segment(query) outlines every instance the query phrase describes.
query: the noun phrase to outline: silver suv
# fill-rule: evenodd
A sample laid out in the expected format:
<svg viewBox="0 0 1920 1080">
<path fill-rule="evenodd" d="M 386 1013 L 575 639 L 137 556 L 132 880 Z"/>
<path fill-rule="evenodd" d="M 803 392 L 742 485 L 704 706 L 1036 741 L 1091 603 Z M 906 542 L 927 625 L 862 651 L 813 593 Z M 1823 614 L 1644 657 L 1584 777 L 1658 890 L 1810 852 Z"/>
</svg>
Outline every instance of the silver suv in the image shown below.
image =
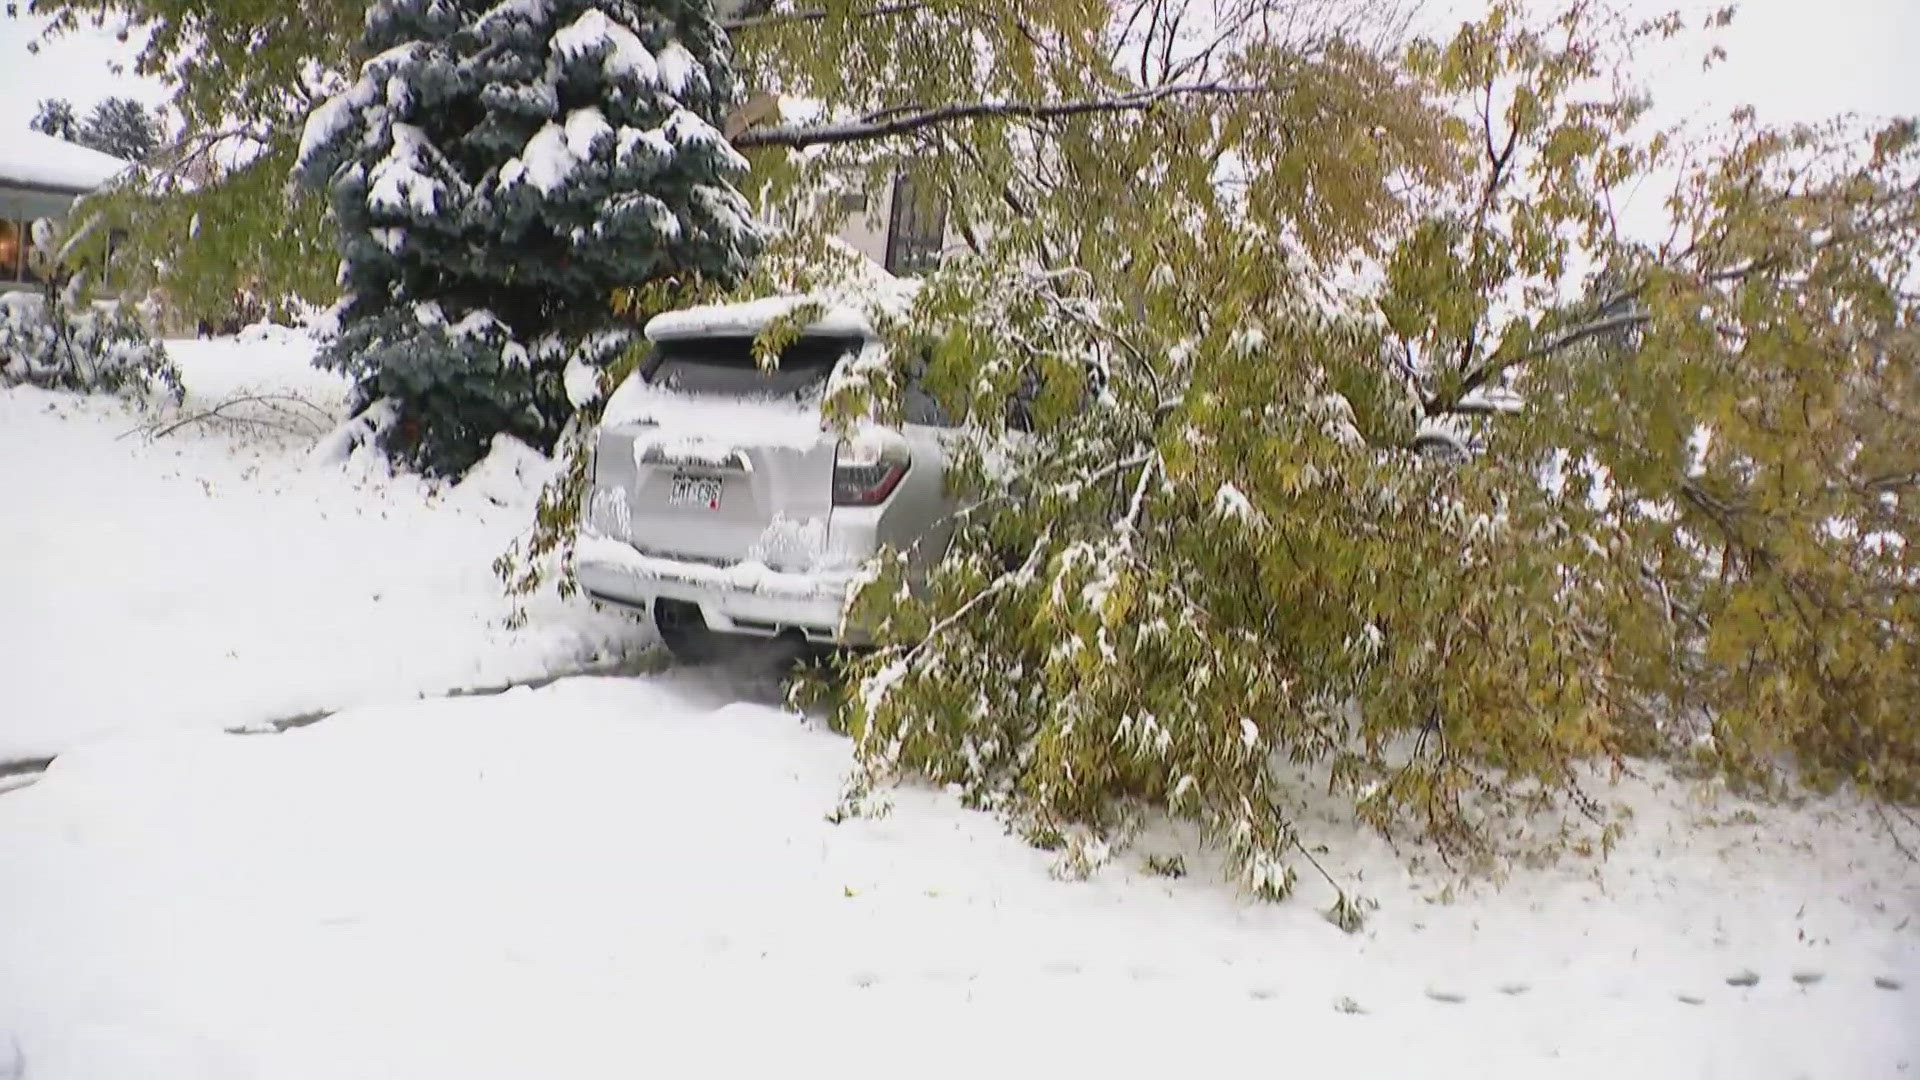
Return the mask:
<svg viewBox="0 0 1920 1080">
<path fill-rule="evenodd" d="M 904 422 L 896 427 L 863 426 L 841 438 L 822 421 L 821 404 L 832 381 L 885 368 L 886 351 L 862 316 L 848 309 L 830 309 L 782 353 L 772 370 L 762 370 L 751 351 L 755 335 L 808 298 L 781 297 L 665 313 L 647 324 L 651 355 L 612 395 L 594 440 L 585 525 L 574 555 L 577 581 L 595 601 L 650 612 L 667 647 L 683 660 L 711 660 L 744 639 L 800 638 L 817 645 L 858 645 L 864 636 L 843 619 L 846 597 L 863 563 L 886 546 L 907 552 L 910 571 L 921 573 L 950 546 L 955 508 L 946 490 L 946 422 L 933 398 L 909 385 Z"/>
</svg>

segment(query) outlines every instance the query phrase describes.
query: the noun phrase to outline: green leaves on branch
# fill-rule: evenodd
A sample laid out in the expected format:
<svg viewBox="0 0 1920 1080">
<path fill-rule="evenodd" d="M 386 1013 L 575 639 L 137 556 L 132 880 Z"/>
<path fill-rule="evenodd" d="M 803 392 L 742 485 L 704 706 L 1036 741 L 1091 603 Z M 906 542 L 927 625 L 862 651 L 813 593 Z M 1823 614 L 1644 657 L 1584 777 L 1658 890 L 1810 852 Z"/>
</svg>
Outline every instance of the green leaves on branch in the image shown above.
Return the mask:
<svg viewBox="0 0 1920 1080">
<path fill-rule="evenodd" d="M 1579 13 L 1540 26 L 1505 8 L 1452 38 L 1391 56 L 1322 43 L 1234 56 L 1287 86 L 1249 116 L 1234 102 L 1191 103 L 1139 118 L 1091 117 L 1033 133 L 1032 158 L 991 129 L 954 140 L 950 189 L 971 221 L 1023 207 L 928 282 L 906 326 L 935 340 L 947 404 L 966 419 L 961 523 L 952 558 L 917 584 L 902 562 L 883 562 L 849 613 L 880 632 L 881 649 L 854 662 L 841 720 L 856 736 L 865 787 L 902 773 L 955 784 L 1035 837 L 1066 838 L 1073 866 L 1156 812 L 1199 822 L 1254 893 L 1284 894 L 1300 857 L 1300 809 L 1332 794 L 1363 822 L 1476 864 L 1511 852 L 1526 821 L 1555 810 L 1593 830 L 1575 850 L 1603 850 L 1617 831 L 1582 778 L 1631 753 L 1702 758 L 1744 780 L 1848 781 L 1883 799 L 1920 798 L 1920 636 L 1915 401 L 1920 159 L 1912 125 L 1769 132 L 1738 123 L 1724 146 L 1642 126 L 1644 97 L 1593 95 L 1637 42 L 1678 32 L 1670 21 L 1637 29 Z M 1671 202 L 1672 238 L 1658 243 L 1615 233 L 1613 201 L 1687 152 Z M 1389 117 L 1349 88 L 1366 70 L 1391 70 L 1399 95 Z M 1010 431 L 1003 419 L 1034 386 L 1042 387 L 1030 432 Z M 1336 173 L 1309 164 L 1366 141 Z M 1446 463 L 1414 449 L 1439 444 L 1470 450 Z M 1235 169 L 1187 173 L 1195 154 Z"/>
</svg>

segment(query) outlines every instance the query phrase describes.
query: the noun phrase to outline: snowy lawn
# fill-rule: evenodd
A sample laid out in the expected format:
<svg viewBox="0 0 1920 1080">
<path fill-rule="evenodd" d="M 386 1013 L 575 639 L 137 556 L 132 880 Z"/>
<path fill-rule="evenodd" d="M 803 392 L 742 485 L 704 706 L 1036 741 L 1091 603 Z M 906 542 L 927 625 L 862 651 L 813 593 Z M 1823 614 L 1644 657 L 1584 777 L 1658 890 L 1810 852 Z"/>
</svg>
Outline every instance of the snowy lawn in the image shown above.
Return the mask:
<svg viewBox="0 0 1920 1080">
<path fill-rule="evenodd" d="M 1308 880 L 1295 901 L 1263 906 L 1236 899 L 1194 851 L 1157 836 L 1083 884 L 1049 879 L 1049 859 L 938 791 L 901 790 L 888 817 L 827 822 L 849 759 L 848 742 L 789 714 L 673 677 L 565 680 L 541 691 L 360 709 L 281 735 L 178 733 L 98 743 L 62 756 L 41 781 L 0 800 L 0 1077 L 69 1078 L 603 1077 L 766 1074 L 1185 1075 L 1552 1077 L 1894 1077 L 1920 1063 L 1920 882 L 1851 809 L 1695 805 L 1686 785 L 1629 782 L 1616 793 L 1637 808 L 1635 828 L 1607 863 L 1574 861 L 1440 904 L 1379 841 L 1321 826 L 1331 866 L 1381 903 L 1365 930 L 1348 937 L 1319 916 L 1327 890 Z M 1142 871 L 1145 853 L 1184 853 L 1193 873 L 1176 881 Z"/>
<path fill-rule="evenodd" d="M 513 632 L 488 563 L 523 525 L 543 464 L 504 452 L 449 491 L 371 466 L 310 463 L 306 438 L 194 425 L 162 438 L 120 437 L 144 421 L 116 403 L 18 389 L 0 393 L 0 680 L 0 758 L 60 755 L 39 782 L 0 793 L 0 1080 L 591 1077 L 832 1073 L 938 1075 L 1255 1075 L 1493 1077 L 1887 1077 L 1920 1073 L 1920 870 L 1895 852 L 1867 811 L 1843 799 L 1761 807 L 1651 771 L 1601 795 L 1632 810 L 1625 838 L 1606 860 L 1573 859 L 1446 895 L 1449 879 L 1309 805 L 1298 816 L 1331 874 L 1380 906 L 1351 937 L 1322 918 L 1333 892 L 1306 867 L 1294 900 L 1251 904 L 1221 884 L 1218 866 L 1181 834 L 1155 831 L 1084 884 L 1050 878 L 1052 861 L 943 792 L 901 789 L 888 817 L 828 822 L 852 760 L 848 741 L 701 674 L 566 681 L 500 696 L 418 701 L 419 693 L 537 675 L 636 644 L 633 624 L 548 598 Z M 306 367 L 304 338 L 260 336 L 173 346 L 201 408 L 251 388 L 295 393 L 337 414 L 343 387 Z M 286 734 L 226 734 L 295 712 L 350 709 Z M 1184 858 L 1186 878 L 1147 873 L 1147 855 Z"/>
<path fill-rule="evenodd" d="M 18 387 L 0 395 L 0 676 L 0 761 L 49 756 L 103 735 L 191 726 L 218 728 L 462 686 L 495 684 L 577 666 L 642 641 L 635 623 L 550 599 L 533 605 L 526 628 L 505 630 L 510 609 L 489 564 L 527 523 L 546 465 L 535 455 L 498 454 L 459 487 L 435 486 L 357 460 L 346 466 L 308 461 L 311 436 L 245 425 L 200 422 L 155 439 L 136 431 L 154 420 L 117 401 Z M 279 415 L 260 405 L 236 405 L 228 414 L 305 427 L 342 412 L 345 382 L 308 366 L 313 344 L 297 333 L 264 327 L 235 339 L 168 342 L 188 386 L 187 416 L 248 393 L 293 394 L 321 410 L 281 400 Z"/>
</svg>

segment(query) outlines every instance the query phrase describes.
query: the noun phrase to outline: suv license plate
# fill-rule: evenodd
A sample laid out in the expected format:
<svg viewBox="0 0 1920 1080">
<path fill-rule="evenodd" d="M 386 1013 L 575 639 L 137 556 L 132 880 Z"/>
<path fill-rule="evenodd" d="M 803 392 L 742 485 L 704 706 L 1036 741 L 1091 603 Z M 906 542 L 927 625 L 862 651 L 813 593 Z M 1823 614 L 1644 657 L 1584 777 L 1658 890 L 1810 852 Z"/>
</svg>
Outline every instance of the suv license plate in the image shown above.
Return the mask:
<svg viewBox="0 0 1920 1080">
<path fill-rule="evenodd" d="M 669 504 L 676 506 L 695 506 L 711 510 L 719 510 L 722 492 L 722 479 L 715 477 L 706 477 L 678 474 L 673 477 Z"/>
</svg>

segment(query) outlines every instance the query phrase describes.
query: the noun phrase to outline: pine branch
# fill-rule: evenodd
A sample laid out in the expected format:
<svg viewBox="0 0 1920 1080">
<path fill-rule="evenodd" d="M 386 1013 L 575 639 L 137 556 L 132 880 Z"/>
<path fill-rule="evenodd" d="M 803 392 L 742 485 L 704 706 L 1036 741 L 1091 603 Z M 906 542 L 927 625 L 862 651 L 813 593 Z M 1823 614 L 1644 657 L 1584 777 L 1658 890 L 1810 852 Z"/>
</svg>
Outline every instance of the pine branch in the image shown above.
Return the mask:
<svg viewBox="0 0 1920 1080">
<path fill-rule="evenodd" d="M 860 121 L 804 127 L 780 126 L 747 130 L 733 137 L 732 144 L 738 148 L 781 146 L 796 149 L 812 146 L 876 140 L 906 134 L 937 125 L 978 118 L 1052 119 L 1070 116 L 1125 111 L 1146 111 L 1169 97 L 1216 95 L 1220 96 L 1272 93 L 1273 87 L 1212 83 L 1165 86 L 1106 98 L 1056 102 L 977 102 L 944 106 L 873 121 Z"/>
</svg>

